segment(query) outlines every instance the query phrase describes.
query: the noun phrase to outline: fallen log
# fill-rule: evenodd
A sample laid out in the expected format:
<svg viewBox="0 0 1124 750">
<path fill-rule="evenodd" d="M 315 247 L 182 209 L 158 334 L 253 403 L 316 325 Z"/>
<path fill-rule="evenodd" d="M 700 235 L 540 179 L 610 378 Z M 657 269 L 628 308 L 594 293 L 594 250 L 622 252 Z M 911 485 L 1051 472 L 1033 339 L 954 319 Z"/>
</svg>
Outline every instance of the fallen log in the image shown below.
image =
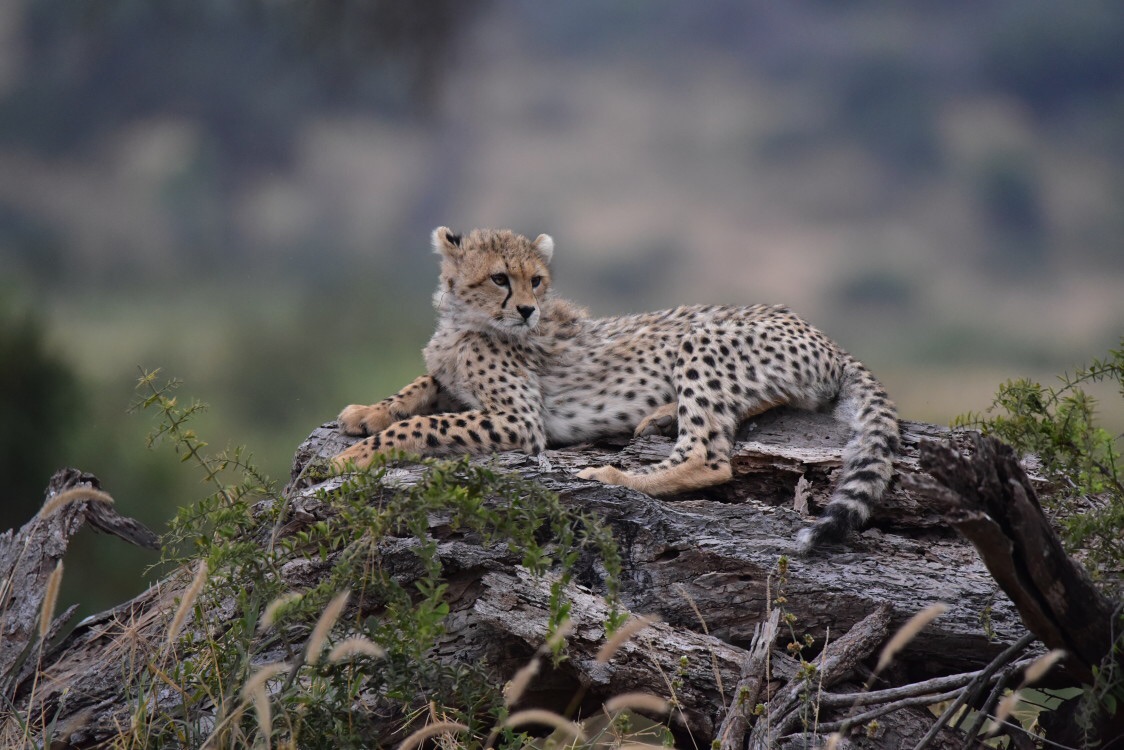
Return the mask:
<svg viewBox="0 0 1124 750">
<path fill-rule="evenodd" d="M 575 471 L 606 462 L 626 467 L 660 458 L 670 451 L 670 441 L 657 437 L 545 451 L 540 457 L 509 453 L 474 460 L 497 471 L 515 473 L 558 494 L 567 507 L 596 516 L 611 527 L 621 552 L 620 606 L 661 621 L 633 639 L 607 664 L 590 657 L 605 639 L 606 587 L 597 560 L 581 560 L 567 593 L 576 630 L 567 644 L 567 659 L 534 682 L 525 698 L 553 711 L 593 711 L 620 692 L 645 691 L 673 701 L 670 724 L 678 742 L 702 745 L 716 738 L 734 748 L 765 723 L 784 730 L 766 736 L 783 744 L 812 731 L 794 710 L 793 685 L 802 663 L 784 646 L 797 639 L 810 657 L 820 653 L 825 686 L 844 696 L 863 688 L 865 661 L 880 639 L 928 604 L 945 601 L 951 609 L 910 641 L 875 688 L 882 689 L 977 672 L 1025 634 L 1017 613 L 968 544 L 949 533 L 936 510 L 901 482 L 894 482 L 869 529 L 840 547 L 806 558 L 794 559 L 796 532 L 810 520 L 805 511 L 826 503 L 845 439 L 827 415 L 783 411 L 758 418 L 739 436 L 732 482 L 661 501 L 628 489 L 579 480 Z M 194 570 L 179 571 L 133 600 L 84 622 L 44 654 L 36 680 L 25 675 L 4 693 L 17 715 L 33 722 L 31 736 L 42 736 L 44 716 L 72 747 L 94 747 L 137 721 L 136 680 L 160 681 L 145 656 L 166 651 L 167 630 Z M 546 637 L 543 582 L 521 569 L 518 553 L 449 528 L 444 518 L 434 516 L 426 533 L 438 542 L 438 555 L 448 586 L 445 633 L 429 657 L 449 665 L 470 664 L 488 669 L 499 687 L 535 656 Z M 283 493 L 287 522 L 256 533 L 261 544 L 274 544 L 336 515 L 331 499 L 342 479 L 315 479 L 309 468 L 350 444 L 330 423 L 316 430 L 297 450 L 291 481 Z M 192 702 L 168 687 L 153 692 L 144 710 L 175 712 L 203 727 L 229 720 L 205 702 Z M 918 736 L 933 722 L 919 708 L 907 706 L 878 720 L 881 734 L 852 740 L 874 748 L 887 737 Z M 295 555 L 282 569 L 284 587 L 299 592 L 318 585 L 336 558 Z M 412 540 L 396 537 L 380 541 L 379 558 L 406 584 L 420 574 Z M 950 435 L 939 427 L 906 422 L 897 470 L 902 477 L 920 473 L 918 446 L 923 438 Z M 243 615 L 230 598 L 182 624 L 184 639 L 219 630 Z M 374 722 L 372 745 L 401 741 L 409 725 L 399 713 Z M 387 493 L 417 481 L 425 469 L 405 464 L 387 473 Z M 850 702 L 824 703 L 817 721 L 827 725 L 852 715 Z M 783 610 L 783 625 L 763 644 L 759 626 Z M 263 635 L 260 660 L 291 658 Z M 373 717 L 386 708 L 376 695 L 364 697 Z M 743 705 L 750 691 L 758 696 L 754 706 Z"/>
</svg>

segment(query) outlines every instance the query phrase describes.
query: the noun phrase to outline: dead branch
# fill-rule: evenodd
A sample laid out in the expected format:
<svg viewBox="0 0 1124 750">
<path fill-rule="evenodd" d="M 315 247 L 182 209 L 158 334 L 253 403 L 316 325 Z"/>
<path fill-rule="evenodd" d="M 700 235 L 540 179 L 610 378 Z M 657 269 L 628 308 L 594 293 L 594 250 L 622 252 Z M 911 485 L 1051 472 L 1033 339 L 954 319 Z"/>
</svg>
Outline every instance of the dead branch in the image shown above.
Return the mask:
<svg viewBox="0 0 1124 750">
<path fill-rule="evenodd" d="M 849 630 L 845 635 L 826 646 L 814 663 L 817 669 L 814 678 L 823 686 L 830 687 L 849 674 L 857 664 L 868 657 L 885 639 L 889 629 L 890 617 L 890 608 L 884 604 Z M 749 738 L 749 748 L 774 748 L 782 737 L 790 733 L 801 719 L 801 713 L 811 702 L 811 684 L 799 679 L 790 681 L 784 692 L 778 695 L 770 702 L 769 722 L 758 722 Z"/>
<path fill-rule="evenodd" d="M 8 531 L 0 535 L 0 695 L 8 695 L 11 688 L 34 668 L 26 662 L 31 650 L 39 641 L 39 621 L 49 578 L 64 555 L 72 537 L 86 524 L 139 546 L 156 549 L 157 536 L 137 521 L 119 514 L 95 477 L 74 469 L 64 469 L 55 473 L 49 482 L 43 509 L 17 532 Z M 71 606 L 53 620 L 43 641 L 50 641 L 71 617 L 76 607 Z"/>
<path fill-rule="evenodd" d="M 730 699 L 722 722 L 716 735 L 721 742 L 721 750 L 732 750 L 743 747 L 752 722 L 754 713 L 763 689 L 769 678 L 769 657 L 776 641 L 780 615 L 780 609 L 774 609 L 770 617 L 755 627 L 753 639 L 741 667 L 741 676 Z"/>
<path fill-rule="evenodd" d="M 920 446 L 920 466 L 931 475 L 917 474 L 902 476 L 903 487 L 929 499 L 940 508 L 951 524 L 973 544 L 990 573 L 1017 608 L 1023 623 L 1050 649 L 1064 649 L 1068 656 L 1062 663 L 1071 676 L 1071 684 L 1092 684 L 1095 669 L 1103 669 L 1105 658 L 1115 660 L 1117 669 L 1124 669 L 1124 656 L 1109 656 L 1115 640 L 1113 628 L 1117 615 L 1111 602 L 1098 590 L 1082 566 L 1068 555 L 1042 510 L 1035 490 L 1013 449 L 996 440 L 971 433 L 971 452 L 964 452 L 945 442 L 926 440 Z M 1113 716 L 1100 716 L 1095 731 L 1102 740 L 1124 736 L 1124 709 Z M 986 701 L 981 714 L 986 713 L 998 698 L 999 681 Z"/>
<path fill-rule="evenodd" d="M 976 436 L 973 440 L 974 453 L 967 455 L 946 444 L 926 440 L 921 446 L 921 466 L 932 476 L 914 475 L 901 478 L 906 487 L 933 500 L 942 507 L 951 524 L 974 545 L 991 574 L 1015 604 L 1024 623 L 1050 648 L 1061 648 L 1071 655 L 1066 664 L 1080 680 L 1092 681 L 1092 670 L 1110 649 L 1112 605 L 1094 585 L 1085 570 L 1066 553 L 1040 507 L 1035 491 L 1013 450 L 995 439 Z"/>
</svg>

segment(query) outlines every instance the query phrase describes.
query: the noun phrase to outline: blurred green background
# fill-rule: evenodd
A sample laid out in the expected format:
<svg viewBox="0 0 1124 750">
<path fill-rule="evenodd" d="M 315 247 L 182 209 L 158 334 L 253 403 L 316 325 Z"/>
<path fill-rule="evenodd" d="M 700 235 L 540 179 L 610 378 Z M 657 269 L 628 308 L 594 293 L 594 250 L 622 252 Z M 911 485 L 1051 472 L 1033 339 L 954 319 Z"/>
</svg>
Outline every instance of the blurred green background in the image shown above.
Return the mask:
<svg viewBox="0 0 1124 750">
<path fill-rule="evenodd" d="M 96 473 L 123 510 L 161 529 L 176 507 L 206 492 L 169 450 L 145 450 L 151 417 L 126 414 L 139 364 L 186 380 L 184 394 L 212 405 L 196 428 L 213 446 L 247 445 L 264 471 L 284 483 L 295 445 L 347 403 L 377 401 L 422 371 L 420 352 L 433 323 L 429 297 L 437 273 L 427 236 L 436 225 L 506 227 L 556 238 L 556 286 L 599 315 L 701 302 L 787 302 L 878 372 L 908 418 L 941 421 L 987 405 L 999 381 L 1019 375 L 1046 379 L 1116 345 L 1124 326 L 1124 5 L 1114 0 L 745 1 L 323 0 L 5 0 L 0 6 L 0 445 L 3 463 L 0 529 L 21 524 L 35 512 L 51 471 L 68 464 Z M 138 591 L 153 557 L 104 538 L 83 538 L 67 559 L 66 597 L 92 612 Z M 1119 397 L 1107 392 L 1105 422 L 1124 430 Z"/>
</svg>

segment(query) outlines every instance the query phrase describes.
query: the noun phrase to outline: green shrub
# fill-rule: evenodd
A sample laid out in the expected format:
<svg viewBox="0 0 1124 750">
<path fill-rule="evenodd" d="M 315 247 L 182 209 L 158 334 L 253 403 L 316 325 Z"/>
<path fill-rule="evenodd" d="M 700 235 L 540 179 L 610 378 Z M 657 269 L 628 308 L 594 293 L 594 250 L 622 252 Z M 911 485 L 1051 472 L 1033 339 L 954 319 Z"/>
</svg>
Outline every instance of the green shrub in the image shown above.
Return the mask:
<svg viewBox="0 0 1124 750">
<path fill-rule="evenodd" d="M 998 437 L 1021 452 L 1038 454 L 1044 474 L 1056 485 L 1050 501 L 1044 501 L 1056 511 L 1063 505 L 1073 505 L 1060 514 L 1064 541 L 1071 550 L 1082 550 L 1095 575 L 1111 576 L 1118 585 L 1124 569 L 1124 467 L 1121 463 L 1120 439 L 1096 424 L 1095 400 L 1082 389 L 1084 383 L 1107 381 L 1117 383 L 1124 398 L 1124 338 L 1119 348 L 1110 351 L 1107 357 L 1059 377 L 1060 385 L 1050 387 L 1023 378 L 1002 384 L 991 407 L 983 414 L 968 414 L 955 419 L 954 426 L 975 428 Z M 1078 725 L 1087 733 L 1092 731 L 1098 714 L 1114 715 L 1124 703 L 1124 676 L 1120 675 L 1119 655 L 1124 647 L 1124 635 L 1119 635 L 1094 674 L 1094 684 L 1084 686 L 1076 714 Z M 1113 617 L 1117 622 L 1115 633 L 1124 622 L 1119 607 Z M 1096 746 L 1090 739 L 1084 746 Z"/>
<path fill-rule="evenodd" d="M 1043 470 L 1059 489 L 1055 496 L 1065 500 L 1085 499 L 1088 508 L 1082 512 L 1064 514 L 1062 520 L 1065 541 L 1071 549 L 1084 549 L 1089 553 L 1091 562 L 1117 572 L 1124 570 L 1124 539 L 1119 531 L 1124 525 L 1124 467 L 1121 463 L 1119 439 L 1097 424 L 1095 400 L 1080 387 L 1088 382 L 1109 381 L 1117 383 L 1124 398 L 1124 342 L 1122 338 L 1119 349 L 1111 350 L 1105 359 L 1095 359 L 1087 366 L 1060 376 L 1058 386 L 1046 386 L 1023 378 L 1002 384 L 992 404 L 983 414 L 972 413 L 956 418 L 954 426 L 975 428 L 998 437 L 1023 453 L 1034 453 L 1040 458 Z"/>
<path fill-rule="evenodd" d="M 465 726 L 460 737 L 472 747 L 507 715 L 502 690 L 481 664 L 447 665 L 429 657 L 443 635 L 449 595 L 438 544 L 429 529 L 436 515 L 450 531 L 461 531 L 486 545 L 496 545 L 535 574 L 552 573 L 551 630 L 561 628 L 569 613 L 563 591 L 583 553 L 596 553 L 606 574 L 610 598 L 615 601 L 621 561 L 609 530 L 594 518 L 565 508 L 557 496 L 536 484 L 471 464 L 468 460 L 423 462 L 424 470 L 415 485 L 387 487 L 385 461 L 349 476 L 336 491 L 318 490 L 316 518 L 282 535 L 279 530 L 291 521 L 291 499 L 280 495 L 241 449 L 211 455 L 188 425 L 203 406 L 198 402 L 182 404 L 172 394 L 178 383 L 157 384 L 156 372 L 142 374 L 140 409 L 155 409 L 160 415 L 151 440 L 170 442 L 183 461 L 198 465 L 213 493 L 178 513 L 165 540 L 165 561 L 196 572 L 196 585 L 186 587 L 167 649 L 153 659 L 135 685 L 137 710 L 130 733 L 119 738 L 119 747 L 154 746 L 233 746 L 368 747 L 377 726 L 385 727 L 387 709 L 405 734 L 438 718 Z M 288 591 L 282 568 L 295 560 L 318 567 L 310 590 Z M 386 556 L 387 544 L 405 540 L 415 560 L 407 577 Z M 171 685 L 182 700 L 182 710 L 169 710 L 154 700 Z M 359 650 L 350 658 L 320 658 L 327 648 L 345 643 Z M 186 621 L 189 611 L 195 623 L 176 638 L 176 620 Z M 608 629 L 618 627 L 620 616 L 614 606 Z M 501 738 L 516 743 L 519 738 L 506 729 Z M 562 640 L 557 638 L 554 659 L 561 659 Z M 345 604 L 362 600 L 362 613 Z M 237 613 L 213 619 L 213 612 Z"/>
<path fill-rule="evenodd" d="M 43 491 L 54 470 L 61 465 L 71 435 L 80 421 L 82 405 L 78 381 L 70 366 L 49 349 L 39 320 L 30 314 L 9 311 L 0 298 L 0 442 L 0 476 L 4 477 L 5 501 L 0 509 L 0 531 L 19 526 L 35 513 L 43 499 Z"/>
</svg>

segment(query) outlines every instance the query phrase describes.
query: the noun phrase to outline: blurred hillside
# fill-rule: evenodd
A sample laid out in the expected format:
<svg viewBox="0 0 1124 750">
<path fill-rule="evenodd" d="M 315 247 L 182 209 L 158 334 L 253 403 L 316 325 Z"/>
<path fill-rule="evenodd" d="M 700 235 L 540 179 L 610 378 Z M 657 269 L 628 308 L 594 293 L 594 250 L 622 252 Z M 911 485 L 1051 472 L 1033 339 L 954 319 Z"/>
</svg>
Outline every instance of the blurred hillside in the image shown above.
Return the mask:
<svg viewBox="0 0 1124 750">
<path fill-rule="evenodd" d="M 196 429 L 214 445 L 248 444 L 267 473 L 284 481 L 292 450 L 308 431 L 350 402 L 380 399 L 420 371 L 436 264 L 426 244 L 433 226 L 502 226 L 556 237 L 558 289 L 600 315 L 695 302 L 787 302 L 830 333 L 880 374 L 907 417 L 947 422 L 954 414 L 985 407 L 1000 380 L 1021 375 L 1043 378 L 1105 352 L 1124 332 L 1124 7 L 1110 0 L 983 0 L 886 4 L 867 2 L 593 2 L 340 0 L 295 4 L 253 0 L 34 0 L 6 0 L 0 13 L 0 325 L 13 332 L 39 328 L 46 371 L 69 373 L 83 406 L 53 404 L 66 429 L 21 429 L 28 473 L 68 463 L 96 473 L 124 509 L 160 527 L 177 504 L 195 497 L 170 452 L 145 452 L 146 417 L 125 415 L 138 365 L 164 368 L 214 408 Z M 19 497 L 2 511 L 4 528 L 30 516 L 39 498 Z M 14 388 L 4 409 L 30 411 L 30 393 Z M 1106 416 L 1118 433 L 1124 428 L 1119 398 Z M 20 486 L 45 487 L 45 473 Z M 91 559 L 89 580 L 105 575 Z M 134 571 L 137 559 L 112 564 Z"/>
</svg>

